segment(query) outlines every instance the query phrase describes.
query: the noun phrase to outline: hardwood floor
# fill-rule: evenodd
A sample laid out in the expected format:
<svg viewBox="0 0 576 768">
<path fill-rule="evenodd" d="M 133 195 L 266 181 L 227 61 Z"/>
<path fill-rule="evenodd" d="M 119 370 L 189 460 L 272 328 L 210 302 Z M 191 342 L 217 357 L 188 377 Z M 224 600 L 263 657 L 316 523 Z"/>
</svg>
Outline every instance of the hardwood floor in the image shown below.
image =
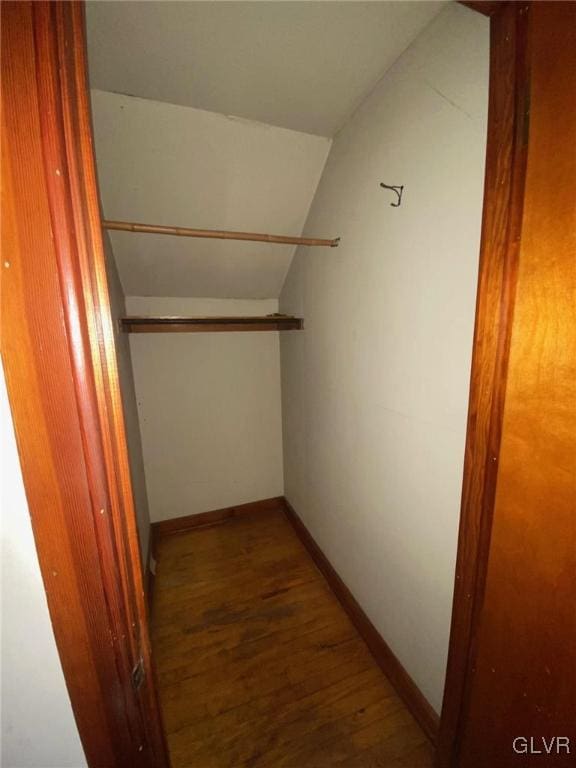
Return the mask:
<svg viewBox="0 0 576 768">
<path fill-rule="evenodd" d="M 432 747 L 382 673 L 281 511 L 240 516 L 222 524 L 164 537 L 158 543 L 152 620 L 153 644 L 165 723 L 173 768 L 329 768 L 429 768 L 432 764 Z"/>
</svg>

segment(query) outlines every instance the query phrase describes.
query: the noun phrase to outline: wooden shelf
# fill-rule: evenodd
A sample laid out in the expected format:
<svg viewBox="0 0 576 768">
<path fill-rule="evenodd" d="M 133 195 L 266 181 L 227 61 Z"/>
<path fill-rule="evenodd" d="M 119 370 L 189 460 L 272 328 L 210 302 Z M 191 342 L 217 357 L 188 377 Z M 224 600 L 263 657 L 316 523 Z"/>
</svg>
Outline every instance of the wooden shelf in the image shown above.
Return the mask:
<svg viewBox="0 0 576 768">
<path fill-rule="evenodd" d="M 303 327 L 303 319 L 285 315 L 272 315 L 268 316 L 244 317 L 202 317 L 198 318 L 188 317 L 125 317 L 120 320 L 121 330 L 131 333 L 202 332 L 229 332 L 299 330 Z"/>
</svg>

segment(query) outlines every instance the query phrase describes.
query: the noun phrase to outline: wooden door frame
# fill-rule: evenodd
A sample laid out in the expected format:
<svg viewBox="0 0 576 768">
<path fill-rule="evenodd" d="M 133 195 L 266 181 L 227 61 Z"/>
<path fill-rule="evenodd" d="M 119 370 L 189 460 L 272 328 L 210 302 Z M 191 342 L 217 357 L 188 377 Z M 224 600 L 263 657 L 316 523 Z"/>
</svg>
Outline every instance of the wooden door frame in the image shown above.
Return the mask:
<svg viewBox="0 0 576 768">
<path fill-rule="evenodd" d="M 2 329 L 2 356 L 32 526 L 54 633 L 75 718 L 88 764 L 95 768 L 167 768 L 169 763 L 152 666 L 148 626 L 110 310 L 92 141 L 86 61 L 84 7 L 78 2 L 2 2 Z"/>
<path fill-rule="evenodd" d="M 512 323 L 516 293 L 517 271 L 526 169 L 529 122 L 528 34 L 531 14 L 529 2 L 488 2 L 472 0 L 461 4 L 490 17 L 490 69 L 486 164 L 478 283 L 459 532 L 448 661 L 436 756 L 437 768 L 457 768 L 461 738 L 468 705 L 476 651 L 476 642 L 487 571 L 499 459 Z"/>
<path fill-rule="evenodd" d="M 6 2 L 2 4 L 2 200 L 3 292 L 1 312 L 4 333 L 2 354 L 31 519 L 54 632 L 77 725 L 89 765 L 93 768 L 119 768 L 132 765 L 161 768 L 169 764 L 154 678 L 104 260 L 88 98 L 83 7 L 80 2 Z M 473 666 L 475 638 L 487 566 L 515 288 L 526 157 L 528 77 L 525 70 L 529 4 L 525 3 L 465 2 L 469 7 L 490 16 L 490 90 L 483 220 L 460 528 L 448 669 L 438 744 L 438 766 L 454 768 Z M 142 657 L 146 681 L 137 693 L 133 688 L 132 669 Z"/>
</svg>

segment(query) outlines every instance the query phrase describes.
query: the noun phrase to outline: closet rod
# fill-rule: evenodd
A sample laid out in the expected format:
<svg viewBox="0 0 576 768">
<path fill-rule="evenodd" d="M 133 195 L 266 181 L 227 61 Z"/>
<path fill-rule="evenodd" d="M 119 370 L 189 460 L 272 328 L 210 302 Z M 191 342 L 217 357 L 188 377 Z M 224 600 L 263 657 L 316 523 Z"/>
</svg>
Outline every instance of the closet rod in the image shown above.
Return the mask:
<svg viewBox="0 0 576 768">
<path fill-rule="evenodd" d="M 341 238 L 326 239 L 295 237 L 246 232 L 242 232 L 215 230 L 208 230 L 145 224 L 130 222 L 103 220 L 102 225 L 105 229 L 112 230 L 170 235 L 189 237 L 262 242 L 299 245 L 337 247 Z"/>
</svg>

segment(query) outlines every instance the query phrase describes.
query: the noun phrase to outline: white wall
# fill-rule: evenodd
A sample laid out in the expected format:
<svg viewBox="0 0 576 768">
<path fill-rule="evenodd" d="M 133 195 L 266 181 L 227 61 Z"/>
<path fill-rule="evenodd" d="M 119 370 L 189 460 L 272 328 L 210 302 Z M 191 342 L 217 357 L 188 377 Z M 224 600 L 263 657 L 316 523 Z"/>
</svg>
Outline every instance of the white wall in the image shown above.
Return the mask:
<svg viewBox="0 0 576 768">
<path fill-rule="evenodd" d="M 194 514 L 281 495 L 283 491 L 281 408 L 278 332 L 170 333 L 130 334 L 130 342 L 142 438 L 146 480 L 151 520 L 155 521 Z M 126 297 L 126 305 L 130 315 L 187 315 L 196 316 L 265 315 L 278 311 L 278 300 L 262 301 Z"/>
<path fill-rule="evenodd" d="M 86 765 L 58 655 L 49 615 L 32 532 L 3 374 L 0 366 L 0 434 L 2 450 L 1 505 L 1 595 L 2 600 L 1 667 L 1 765 L 5 768 L 81 768 Z"/>
<path fill-rule="evenodd" d="M 118 320 L 126 314 L 125 300 L 112 251 L 108 232 L 104 231 L 103 236 L 111 312 L 113 323 L 115 346 L 121 392 L 133 495 L 143 569 L 146 573 L 150 533 L 150 522 L 140 430 L 129 341 L 128 336 L 120 331 Z"/>
<path fill-rule="evenodd" d="M 304 315 L 305 333 L 281 336 L 285 494 L 389 645 L 433 706 L 440 709 L 446 663 L 459 515 L 481 218 L 487 109 L 489 26 L 487 18 L 453 3 L 438 16 L 389 71 L 335 140 L 304 231 L 342 236 L 340 248 L 327 251 L 298 249 L 280 299 L 281 311 Z M 405 185 L 402 206 L 389 207 L 395 196 L 379 187 L 380 182 Z"/>
<path fill-rule="evenodd" d="M 330 139 L 182 106 L 99 91 L 91 91 L 95 145 L 103 210 L 107 218 L 166 225 L 300 235 L 331 144 Z M 125 295 L 240 298 L 278 298 L 295 246 L 235 241 L 197 239 L 111 231 L 111 240 Z"/>
</svg>

